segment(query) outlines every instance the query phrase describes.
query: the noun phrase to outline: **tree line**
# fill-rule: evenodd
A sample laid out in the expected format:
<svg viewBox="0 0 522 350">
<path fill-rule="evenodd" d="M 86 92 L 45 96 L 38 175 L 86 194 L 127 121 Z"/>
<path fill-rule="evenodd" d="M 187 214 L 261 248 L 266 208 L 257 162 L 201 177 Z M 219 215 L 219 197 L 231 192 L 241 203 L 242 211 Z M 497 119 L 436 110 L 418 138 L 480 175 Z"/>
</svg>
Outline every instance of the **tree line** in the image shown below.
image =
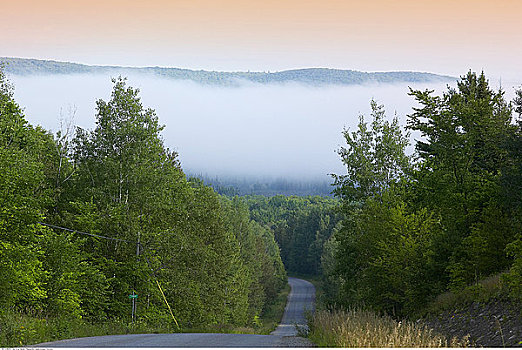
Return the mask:
<svg viewBox="0 0 522 350">
<path fill-rule="evenodd" d="M 0 312 L 15 312 L 44 317 L 67 317 L 95 322 L 110 319 L 130 322 L 133 312 L 137 321 L 153 324 L 166 324 L 175 329 L 213 325 L 252 325 L 270 302 L 286 283 L 286 275 L 272 230 L 267 226 L 251 220 L 248 205 L 239 198 L 226 199 L 197 179 L 187 179 L 180 165 L 177 153 L 166 148 L 160 135 L 162 129 L 154 110 L 143 107 L 137 89 L 127 86 L 125 78 L 114 79 L 111 99 L 96 101 L 96 127 L 92 130 L 66 128 L 55 135 L 27 122 L 22 109 L 13 98 L 13 88 L 0 69 Z"/>
<path fill-rule="evenodd" d="M 501 273 L 503 283 L 517 299 L 522 297 L 522 140 L 522 90 L 517 91 L 514 101 L 507 101 L 502 90 L 492 91 L 484 74 L 469 72 L 458 81 L 457 86 L 437 95 L 432 91 L 409 91 L 416 103 L 404 129 L 396 118 L 388 119 L 382 106 L 373 101 L 370 122 L 362 116 L 356 130 L 343 130 L 346 145 L 337 150 L 347 173 L 334 176 L 335 194 L 341 200 L 342 224 L 325 244 L 322 260 L 326 289 L 332 303 L 347 306 L 357 304 L 398 316 L 414 313 L 443 292 L 475 284 L 486 276 Z M 407 155 L 411 131 L 416 137 L 415 154 Z"/>
<path fill-rule="evenodd" d="M 281 195 L 286 196 L 299 196 L 303 197 L 310 196 L 328 196 L 333 197 L 331 183 L 329 177 L 325 175 L 325 179 L 309 180 L 300 180 L 280 178 L 266 179 L 243 177 L 244 178 L 229 176 L 211 177 L 199 174 L 193 174 L 192 176 L 202 179 L 204 183 L 210 185 L 217 192 L 228 197 L 239 196 L 249 196 L 253 195 L 269 197 Z"/>
</svg>

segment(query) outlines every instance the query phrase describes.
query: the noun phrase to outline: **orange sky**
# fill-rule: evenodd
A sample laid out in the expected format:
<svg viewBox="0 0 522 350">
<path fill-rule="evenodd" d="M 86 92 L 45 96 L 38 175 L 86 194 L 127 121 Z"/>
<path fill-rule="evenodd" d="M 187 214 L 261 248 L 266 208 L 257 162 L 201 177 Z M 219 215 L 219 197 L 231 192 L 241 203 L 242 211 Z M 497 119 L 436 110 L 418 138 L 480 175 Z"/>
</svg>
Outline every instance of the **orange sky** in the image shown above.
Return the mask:
<svg viewBox="0 0 522 350">
<path fill-rule="evenodd" d="M 325 67 L 355 69 L 368 71 L 391 70 L 417 70 L 451 74 L 464 74 L 469 68 L 500 76 L 522 78 L 522 70 L 518 68 L 522 52 L 522 0 L 456 0 L 452 1 L 398 0 L 369 0 L 361 1 L 343 0 L 264 0 L 260 1 L 216 0 L 151 0 L 147 1 L 121 0 L 22 0 L 12 1 L 2 0 L 0 30 L 2 37 L 0 56 L 28 57 L 71 61 L 94 64 L 153 65 L 224 70 L 277 70 L 300 67 Z"/>
</svg>

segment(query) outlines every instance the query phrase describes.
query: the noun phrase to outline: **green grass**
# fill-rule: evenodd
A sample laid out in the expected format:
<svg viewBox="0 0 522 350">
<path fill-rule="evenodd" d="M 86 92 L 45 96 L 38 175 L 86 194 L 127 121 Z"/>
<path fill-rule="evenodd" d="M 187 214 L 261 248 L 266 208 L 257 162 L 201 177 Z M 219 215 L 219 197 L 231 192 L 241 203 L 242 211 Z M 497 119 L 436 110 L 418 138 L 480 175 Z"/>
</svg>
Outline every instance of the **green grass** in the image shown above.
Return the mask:
<svg viewBox="0 0 522 350">
<path fill-rule="evenodd" d="M 172 332 L 172 328 L 159 325 L 151 326 L 142 322 L 128 323 L 123 321 L 115 320 L 93 323 L 80 319 L 61 317 L 42 317 L 25 315 L 17 312 L 4 310 L 0 315 L 0 347 L 17 347 L 64 339 L 94 336 L 124 334 L 157 333 Z"/>
</svg>

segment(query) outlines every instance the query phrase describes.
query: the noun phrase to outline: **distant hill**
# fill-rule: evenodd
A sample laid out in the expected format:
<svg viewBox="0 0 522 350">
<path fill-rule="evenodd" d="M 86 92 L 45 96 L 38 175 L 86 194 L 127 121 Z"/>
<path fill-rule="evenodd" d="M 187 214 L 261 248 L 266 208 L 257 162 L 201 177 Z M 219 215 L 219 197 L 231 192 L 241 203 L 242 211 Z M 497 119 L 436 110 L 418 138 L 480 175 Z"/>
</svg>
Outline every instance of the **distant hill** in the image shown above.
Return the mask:
<svg viewBox="0 0 522 350">
<path fill-rule="evenodd" d="M 239 85 L 241 80 L 262 84 L 275 83 L 289 83 L 293 82 L 316 86 L 333 85 L 350 85 L 368 83 L 395 83 L 404 82 L 408 83 L 453 81 L 457 78 L 448 76 L 419 72 L 367 72 L 322 68 L 313 68 L 290 70 L 275 72 L 225 72 L 183 69 L 179 68 L 147 67 L 96 66 L 46 60 L 0 57 L 0 62 L 4 63 L 4 70 L 9 73 L 17 75 L 39 75 L 50 74 L 54 75 L 77 74 L 108 74 L 113 76 L 140 73 L 150 74 L 155 76 L 177 80 L 190 80 L 202 84 L 228 86 Z"/>
</svg>

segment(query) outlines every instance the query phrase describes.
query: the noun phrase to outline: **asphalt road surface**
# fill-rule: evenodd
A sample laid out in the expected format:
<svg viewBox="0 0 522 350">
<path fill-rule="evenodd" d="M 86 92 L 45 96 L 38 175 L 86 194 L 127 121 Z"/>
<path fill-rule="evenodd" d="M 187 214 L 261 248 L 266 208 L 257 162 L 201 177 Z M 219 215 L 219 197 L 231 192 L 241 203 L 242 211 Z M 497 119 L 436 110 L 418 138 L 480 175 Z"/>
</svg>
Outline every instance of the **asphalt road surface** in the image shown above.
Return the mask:
<svg viewBox="0 0 522 350">
<path fill-rule="evenodd" d="M 143 334 L 102 336 L 71 339 L 38 344 L 32 347 L 53 348 L 63 347 L 72 348 L 93 347 L 97 348 L 112 347 L 122 348 L 127 347 L 253 347 L 308 347 L 313 346 L 308 340 L 296 336 L 298 332 L 296 327 L 306 327 L 306 311 L 314 311 L 315 289 L 311 283 L 297 278 L 288 278 L 291 289 L 281 324 L 269 335 L 233 334 L 203 333 Z"/>
<path fill-rule="evenodd" d="M 288 281 L 291 287 L 291 291 L 288 298 L 284 314 L 281 322 L 274 332 L 270 335 L 289 336 L 296 336 L 298 332 L 298 328 L 306 328 L 307 323 L 306 316 L 307 311 L 313 312 L 315 309 L 315 287 L 310 282 L 300 279 L 289 277 Z"/>
</svg>

